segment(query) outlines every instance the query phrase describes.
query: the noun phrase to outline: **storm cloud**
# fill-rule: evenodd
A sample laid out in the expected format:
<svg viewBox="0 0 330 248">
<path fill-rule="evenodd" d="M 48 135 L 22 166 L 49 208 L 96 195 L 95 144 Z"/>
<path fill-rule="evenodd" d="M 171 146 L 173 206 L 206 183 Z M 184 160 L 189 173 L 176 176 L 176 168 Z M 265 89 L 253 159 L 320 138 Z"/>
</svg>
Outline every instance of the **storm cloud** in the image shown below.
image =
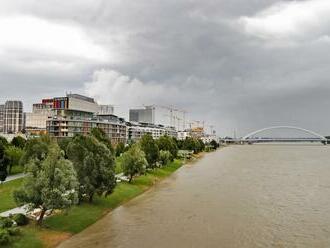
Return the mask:
<svg viewBox="0 0 330 248">
<path fill-rule="evenodd" d="M 0 4 L 0 101 L 10 98 L 22 99 L 27 110 L 31 108 L 31 104 L 45 97 L 62 95 L 69 91 L 87 94 L 94 97 L 101 103 L 115 104 L 120 114 L 127 114 L 127 108 L 151 104 L 173 105 L 188 111 L 191 120 L 203 120 L 216 126 L 219 136 L 232 135 L 235 129 L 241 135 L 259 128 L 276 125 L 292 125 L 299 126 L 325 134 L 330 134 L 328 111 L 330 107 L 330 85 L 329 81 L 330 65 L 330 2 L 322 0 L 288 1 L 266 0 L 225 0 L 211 1 L 183 0 L 179 1 L 143 0 L 138 1 L 122 0 L 75 0 L 69 1 L 3 0 Z"/>
</svg>

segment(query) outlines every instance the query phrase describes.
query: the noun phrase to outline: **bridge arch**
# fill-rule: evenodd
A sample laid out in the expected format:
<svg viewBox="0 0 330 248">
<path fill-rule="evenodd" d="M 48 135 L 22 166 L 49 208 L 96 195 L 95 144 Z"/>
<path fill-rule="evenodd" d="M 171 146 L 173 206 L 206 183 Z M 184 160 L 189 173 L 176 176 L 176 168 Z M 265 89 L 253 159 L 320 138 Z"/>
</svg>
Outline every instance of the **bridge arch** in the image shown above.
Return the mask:
<svg viewBox="0 0 330 248">
<path fill-rule="evenodd" d="M 244 141 L 246 141 L 251 137 L 259 133 L 261 133 L 265 131 L 271 130 L 282 129 L 289 129 L 298 130 L 309 134 L 318 138 L 323 141 L 327 141 L 327 139 L 323 136 L 317 133 L 310 130 L 305 129 L 303 128 L 292 126 L 271 126 L 273 127 L 269 127 L 257 130 L 248 134 L 241 139 Z"/>
</svg>

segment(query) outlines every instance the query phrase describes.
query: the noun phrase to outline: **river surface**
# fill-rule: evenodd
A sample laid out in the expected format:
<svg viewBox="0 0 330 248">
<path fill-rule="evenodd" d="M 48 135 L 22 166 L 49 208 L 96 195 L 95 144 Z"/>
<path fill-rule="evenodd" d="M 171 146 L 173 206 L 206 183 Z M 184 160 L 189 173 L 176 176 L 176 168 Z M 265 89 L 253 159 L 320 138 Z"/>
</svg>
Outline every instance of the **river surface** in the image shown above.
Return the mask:
<svg viewBox="0 0 330 248">
<path fill-rule="evenodd" d="M 161 182 L 147 192 L 115 210 L 98 222 L 62 244 L 61 247 L 124 247 L 144 248 L 171 247 L 177 248 L 194 247 L 311 247 L 330 247 L 330 146 L 314 145 L 269 145 L 231 146 L 209 154 L 194 164 L 184 166 L 169 178 Z"/>
</svg>

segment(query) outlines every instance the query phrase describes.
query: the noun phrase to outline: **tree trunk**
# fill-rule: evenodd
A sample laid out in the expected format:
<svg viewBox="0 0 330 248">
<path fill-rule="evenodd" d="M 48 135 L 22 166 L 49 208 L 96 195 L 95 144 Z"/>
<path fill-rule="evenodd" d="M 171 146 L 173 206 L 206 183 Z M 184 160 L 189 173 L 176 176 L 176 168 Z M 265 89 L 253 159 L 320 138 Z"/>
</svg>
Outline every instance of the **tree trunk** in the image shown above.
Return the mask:
<svg viewBox="0 0 330 248">
<path fill-rule="evenodd" d="M 43 220 L 46 210 L 47 209 L 41 208 L 42 209 L 38 220 L 37 223 L 37 225 L 41 226 Z"/>
<path fill-rule="evenodd" d="M 133 178 L 133 175 L 130 175 L 129 182 L 130 184 Z"/>
<path fill-rule="evenodd" d="M 93 199 L 94 193 L 93 193 L 89 195 L 89 203 L 92 203 L 93 201 Z"/>
</svg>

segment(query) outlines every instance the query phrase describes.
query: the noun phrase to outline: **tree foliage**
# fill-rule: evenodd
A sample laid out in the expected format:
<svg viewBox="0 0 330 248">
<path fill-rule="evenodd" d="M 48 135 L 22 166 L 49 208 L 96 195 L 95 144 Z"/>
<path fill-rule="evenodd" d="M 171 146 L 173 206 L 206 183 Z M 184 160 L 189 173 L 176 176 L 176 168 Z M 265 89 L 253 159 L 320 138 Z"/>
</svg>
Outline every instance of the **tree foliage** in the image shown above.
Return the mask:
<svg viewBox="0 0 330 248">
<path fill-rule="evenodd" d="M 67 155 L 70 161 L 72 161 L 75 169 L 77 173 L 77 177 L 79 182 L 79 200 L 81 201 L 86 195 L 91 203 L 92 203 L 94 194 L 102 195 L 102 194 L 106 195 L 111 194 L 116 184 L 115 175 L 115 166 L 114 159 L 110 150 L 102 143 L 92 136 L 88 136 L 76 135 L 67 147 Z"/>
<path fill-rule="evenodd" d="M 15 136 L 11 142 L 11 146 L 12 145 L 18 148 L 23 149 L 24 149 L 26 142 L 27 142 L 25 138 L 24 140 L 24 138 L 20 136 L 16 136 L 16 138 Z"/>
<path fill-rule="evenodd" d="M 124 174 L 125 175 L 129 177 L 129 182 L 131 182 L 134 176 L 140 174 L 144 173 L 148 164 L 148 163 L 145 157 L 145 153 L 141 150 L 138 144 L 134 144 L 131 148 L 122 155 L 122 162 L 121 164 Z"/>
<path fill-rule="evenodd" d="M 0 182 L 2 182 L 6 180 L 8 173 L 7 168 L 9 164 L 9 162 L 5 155 L 5 150 L 6 148 L 3 143 L 0 142 Z"/>
<path fill-rule="evenodd" d="M 171 137 L 166 135 L 165 136 L 161 136 L 157 141 L 157 143 L 159 150 L 168 151 L 171 153 L 171 160 L 177 157 L 178 149 L 178 147 L 175 140 Z"/>
<path fill-rule="evenodd" d="M 158 161 L 159 157 L 159 149 L 155 141 L 151 135 L 152 134 L 146 134 L 141 138 L 140 142 L 140 146 L 142 150 L 145 154 L 146 159 L 148 163 L 148 167 L 151 168 L 155 168 L 156 166 L 156 162 Z"/>
<path fill-rule="evenodd" d="M 159 159 L 161 163 L 162 166 L 166 166 L 172 159 L 172 154 L 168 151 L 160 150 L 160 154 Z"/>
<path fill-rule="evenodd" d="M 8 146 L 5 150 L 5 158 L 7 159 L 9 168 L 8 171 L 10 175 L 11 171 L 11 170 L 13 166 L 21 164 L 20 163 L 20 161 L 24 154 L 24 150 L 18 147 L 14 146 Z"/>
<path fill-rule="evenodd" d="M 125 144 L 121 142 L 117 144 L 116 149 L 116 155 L 117 157 L 121 155 L 121 154 L 125 152 Z"/>
<path fill-rule="evenodd" d="M 63 155 L 59 147 L 55 142 L 49 145 L 48 153 L 42 162 L 35 156 L 29 160 L 26 169 L 28 175 L 26 176 L 22 187 L 14 192 L 14 199 L 19 204 L 30 204 L 30 208 L 40 208 L 41 212 L 38 221 L 39 224 L 41 224 L 46 211 L 50 209 L 61 209 L 66 208 L 76 203 L 78 198 L 77 197 L 78 183 L 76 177 L 76 173 L 71 162 L 63 158 Z"/>
<path fill-rule="evenodd" d="M 114 153 L 114 150 L 110 139 L 102 129 L 98 128 L 93 128 L 91 131 L 91 135 L 95 137 L 97 140 L 106 145 L 111 152 Z"/>
<path fill-rule="evenodd" d="M 205 145 L 202 140 L 191 137 L 187 137 L 183 142 L 182 149 L 187 150 L 195 151 L 193 152 L 196 153 L 203 151 L 205 149 Z"/>
<path fill-rule="evenodd" d="M 49 151 L 49 147 L 54 143 L 50 137 L 46 135 L 40 137 L 31 139 L 27 141 L 25 148 L 25 152 L 22 157 L 20 163 L 24 166 L 30 162 L 28 161 L 34 160 L 36 164 L 37 163 L 41 163 L 46 157 Z"/>
</svg>

